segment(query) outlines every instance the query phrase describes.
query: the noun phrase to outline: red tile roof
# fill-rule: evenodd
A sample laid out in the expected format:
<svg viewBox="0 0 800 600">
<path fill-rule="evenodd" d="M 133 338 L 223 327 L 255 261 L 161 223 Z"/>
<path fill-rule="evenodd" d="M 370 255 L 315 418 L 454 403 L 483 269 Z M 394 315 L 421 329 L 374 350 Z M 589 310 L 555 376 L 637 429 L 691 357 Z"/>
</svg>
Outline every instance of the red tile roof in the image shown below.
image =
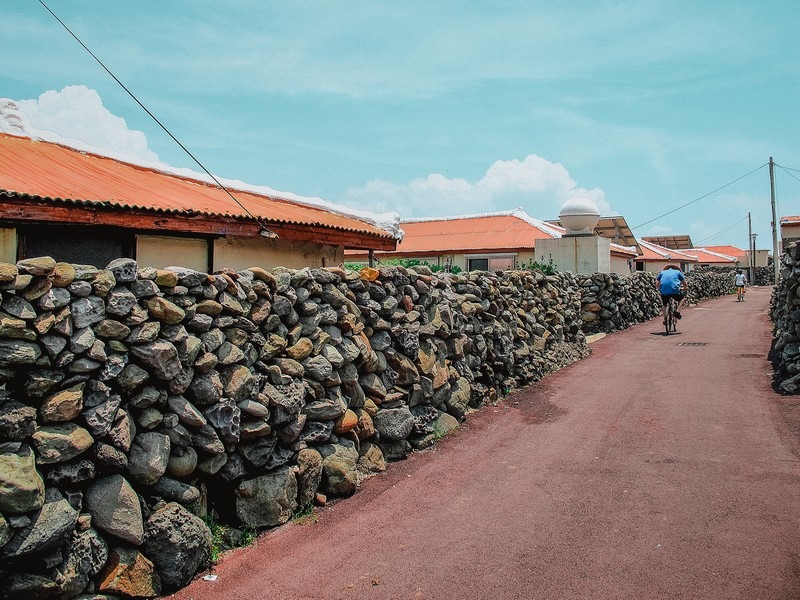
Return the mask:
<svg viewBox="0 0 800 600">
<path fill-rule="evenodd" d="M 784 216 L 780 218 L 780 225 L 796 225 L 800 224 L 800 216 Z"/>
<path fill-rule="evenodd" d="M 220 187 L 192 179 L 126 163 L 116 159 L 83 152 L 58 144 L 0 133 L 0 189 L 20 195 L 96 204 L 118 208 L 137 208 L 188 216 L 196 215 L 223 216 L 252 220 Z M 281 198 L 232 189 L 234 196 L 254 215 L 267 224 L 305 225 L 335 229 L 384 238 L 392 238 L 390 233 L 366 221 L 320 208 Z"/>
</svg>

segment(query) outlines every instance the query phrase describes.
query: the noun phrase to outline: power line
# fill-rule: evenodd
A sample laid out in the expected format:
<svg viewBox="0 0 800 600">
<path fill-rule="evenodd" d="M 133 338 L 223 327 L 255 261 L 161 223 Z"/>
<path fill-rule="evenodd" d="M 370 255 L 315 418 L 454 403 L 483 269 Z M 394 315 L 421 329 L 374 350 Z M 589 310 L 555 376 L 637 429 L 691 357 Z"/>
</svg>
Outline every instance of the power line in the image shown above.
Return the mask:
<svg viewBox="0 0 800 600">
<path fill-rule="evenodd" d="M 704 238 L 698 241 L 697 244 L 701 244 L 705 242 L 709 241 L 721 235 L 730 231 L 742 223 L 747 220 L 748 217 L 744 217 L 744 218 L 725 229 L 714 234 L 706 238 Z"/>
<path fill-rule="evenodd" d="M 769 163 L 765 163 L 757 168 L 701 196 L 689 202 L 656 217 L 633 227 L 630 229 L 635 229 L 642 227 L 680 210 L 709 196 L 743 179 L 765 167 Z"/>
<path fill-rule="evenodd" d="M 43 0 L 37 0 L 56 20 L 123 89 L 174 141 L 230 198 L 252 218 L 257 222 L 268 235 L 265 237 L 277 237 L 277 235 L 266 227 L 259 218 L 254 215 L 201 163 L 171 132 L 117 77 L 81 40 L 45 3 Z"/>
<path fill-rule="evenodd" d="M 800 182 L 800 178 L 799 178 L 791 173 L 790 171 L 796 171 L 800 172 L 800 170 L 794 169 L 789 169 L 780 165 L 776 164 L 776 165 L 788 175 L 796 180 Z"/>
<path fill-rule="evenodd" d="M 791 171 L 800 172 L 800 169 L 796 169 L 777 164 L 778 163 L 772 163 L 774 164 L 785 170 Z"/>
</svg>

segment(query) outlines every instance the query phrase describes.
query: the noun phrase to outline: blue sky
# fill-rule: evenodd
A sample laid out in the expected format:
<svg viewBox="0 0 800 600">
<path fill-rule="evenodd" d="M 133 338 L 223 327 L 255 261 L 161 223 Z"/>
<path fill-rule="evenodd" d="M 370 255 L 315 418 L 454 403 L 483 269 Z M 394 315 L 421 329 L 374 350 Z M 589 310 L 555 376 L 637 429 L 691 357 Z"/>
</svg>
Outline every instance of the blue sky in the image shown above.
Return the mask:
<svg viewBox="0 0 800 600">
<path fill-rule="evenodd" d="M 796 0 L 751 2 L 692 1 L 462 2 L 437 1 L 261 2 L 44 0 L 172 132 L 216 175 L 380 212 L 395 210 L 404 217 L 437 216 L 508 210 L 520 206 L 536 218 L 554 218 L 565 199 L 580 195 L 594 197 L 605 213 L 622 214 L 634 227 L 703 195 L 765 164 L 772 155 L 780 166 L 800 170 L 800 77 L 800 4 Z M 0 96 L 18 100 L 43 124 L 106 147 L 117 145 L 172 165 L 197 168 L 35 0 L 4 0 L 0 28 Z M 669 216 L 635 230 L 638 236 L 690 233 L 695 243 L 747 245 L 746 212 L 751 211 L 759 248 L 771 247 L 768 169 L 764 169 Z M 800 214 L 800 172 L 776 169 L 779 215 Z"/>
</svg>

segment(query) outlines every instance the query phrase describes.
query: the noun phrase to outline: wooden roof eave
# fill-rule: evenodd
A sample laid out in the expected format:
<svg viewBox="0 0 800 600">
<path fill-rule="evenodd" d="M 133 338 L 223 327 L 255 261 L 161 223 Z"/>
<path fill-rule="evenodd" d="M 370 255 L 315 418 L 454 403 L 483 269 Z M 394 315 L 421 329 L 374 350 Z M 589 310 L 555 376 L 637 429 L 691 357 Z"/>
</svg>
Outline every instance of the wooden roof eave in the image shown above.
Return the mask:
<svg viewBox="0 0 800 600">
<path fill-rule="evenodd" d="M 210 236 L 258 237 L 262 229 L 261 224 L 251 218 L 228 215 L 210 215 L 202 213 L 172 212 L 128 207 L 121 208 L 101 203 L 42 198 L 37 196 L 0 191 L 0 220 L 14 224 L 33 223 L 47 223 L 112 226 L 151 233 L 155 232 L 166 235 L 170 233 L 195 234 Z M 262 223 L 278 234 L 279 239 L 290 241 L 303 241 L 361 249 L 391 251 L 395 250 L 398 241 L 388 235 L 384 236 L 311 224 L 291 223 L 263 219 Z"/>
</svg>

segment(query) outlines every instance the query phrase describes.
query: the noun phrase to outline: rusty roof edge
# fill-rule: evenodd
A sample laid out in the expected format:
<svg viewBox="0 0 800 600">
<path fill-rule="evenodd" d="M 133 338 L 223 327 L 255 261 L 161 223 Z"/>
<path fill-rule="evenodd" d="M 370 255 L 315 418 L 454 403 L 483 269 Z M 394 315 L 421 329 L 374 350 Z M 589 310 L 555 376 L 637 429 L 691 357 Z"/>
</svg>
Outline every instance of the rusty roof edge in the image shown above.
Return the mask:
<svg viewBox="0 0 800 600">
<path fill-rule="evenodd" d="M 262 222 L 277 224 L 286 224 L 307 225 L 332 230 L 356 233 L 379 238 L 396 239 L 388 232 L 379 233 L 360 229 L 330 225 L 312 221 L 278 219 L 266 217 L 256 218 L 246 215 L 238 215 L 234 213 L 220 213 L 190 210 L 178 210 L 157 208 L 119 203 L 106 200 L 82 200 L 76 199 L 44 196 L 11 190 L 0 189 L 0 196 L 15 197 L 45 202 L 52 202 L 75 205 L 100 207 L 112 210 L 129 210 L 134 209 L 153 214 L 162 214 L 182 216 L 192 216 L 223 217 L 260 224 Z M 270 200 L 292 202 L 277 198 L 270 198 Z"/>
</svg>

